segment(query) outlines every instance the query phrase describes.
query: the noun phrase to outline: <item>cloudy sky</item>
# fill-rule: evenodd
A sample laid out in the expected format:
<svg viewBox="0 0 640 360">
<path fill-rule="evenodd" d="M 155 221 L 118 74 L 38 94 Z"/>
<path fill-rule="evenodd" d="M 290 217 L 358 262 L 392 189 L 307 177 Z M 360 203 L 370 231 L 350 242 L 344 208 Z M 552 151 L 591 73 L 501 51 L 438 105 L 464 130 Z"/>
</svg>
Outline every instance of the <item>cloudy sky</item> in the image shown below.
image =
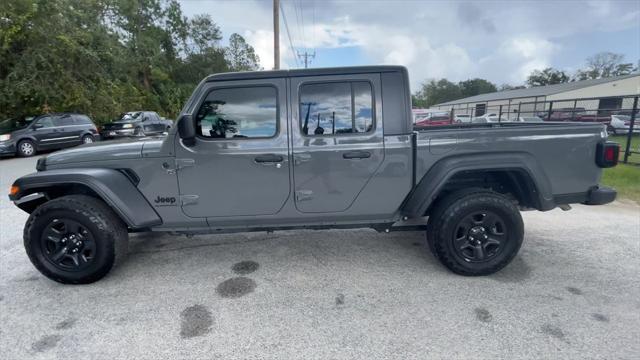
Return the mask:
<svg viewBox="0 0 640 360">
<path fill-rule="evenodd" d="M 315 67 L 384 64 L 400 64 L 408 67 L 414 90 L 424 79 L 444 77 L 454 81 L 477 77 L 485 78 L 497 84 L 521 85 L 532 70 L 552 66 L 572 72 L 584 65 L 584 58 L 601 51 L 609 51 L 624 54 L 627 62 L 637 63 L 640 58 L 640 0 L 600 1 L 451 1 L 281 0 L 295 51 L 316 51 L 316 56 L 310 64 Z M 256 0 L 215 1 L 193 0 L 181 0 L 183 10 L 187 16 L 208 12 L 220 26 L 226 39 L 233 31 L 243 35 L 256 50 L 265 69 L 273 68 L 272 2 Z M 281 12 L 281 51 L 283 68 L 301 68 L 301 61 L 294 56 Z"/>
</svg>

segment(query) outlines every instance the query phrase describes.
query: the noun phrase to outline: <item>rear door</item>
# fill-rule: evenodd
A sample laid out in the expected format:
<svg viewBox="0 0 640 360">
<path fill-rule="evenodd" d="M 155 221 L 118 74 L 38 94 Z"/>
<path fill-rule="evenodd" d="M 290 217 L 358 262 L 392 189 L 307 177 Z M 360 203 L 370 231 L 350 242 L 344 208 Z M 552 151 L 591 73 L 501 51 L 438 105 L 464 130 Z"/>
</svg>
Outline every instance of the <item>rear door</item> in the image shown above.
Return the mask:
<svg viewBox="0 0 640 360">
<path fill-rule="evenodd" d="M 376 103 L 380 101 L 380 74 L 355 74 L 349 75 L 291 78 L 292 132 L 294 171 L 295 203 L 298 210 L 305 213 L 332 213 L 345 211 L 352 205 L 384 159 L 384 150 L 382 122 L 376 122 Z"/>
<path fill-rule="evenodd" d="M 185 147 L 181 141 L 176 141 L 176 161 L 181 168 L 177 172 L 183 213 L 191 217 L 209 217 L 211 224 L 225 217 L 265 215 L 278 213 L 288 199 L 290 191 L 285 79 L 258 79 L 251 80 L 215 82 L 207 84 L 206 94 L 193 112 L 198 135 L 194 147 Z"/>
<path fill-rule="evenodd" d="M 57 142 L 60 146 L 70 146 L 75 145 L 80 143 L 80 135 L 82 132 L 82 127 L 75 123 L 73 116 L 69 114 L 62 114 L 54 118 L 54 124 L 58 130 L 61 136 L 58 137 Z"/>
</svg>

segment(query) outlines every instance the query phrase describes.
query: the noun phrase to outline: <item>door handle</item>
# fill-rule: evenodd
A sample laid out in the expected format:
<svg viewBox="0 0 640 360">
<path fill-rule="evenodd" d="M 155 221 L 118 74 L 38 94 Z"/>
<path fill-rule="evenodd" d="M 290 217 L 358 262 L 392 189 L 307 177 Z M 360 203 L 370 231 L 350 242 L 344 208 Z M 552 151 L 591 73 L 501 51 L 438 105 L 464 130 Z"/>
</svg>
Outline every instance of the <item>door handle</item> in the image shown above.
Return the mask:
<svg viewBox="0 0 640 360">
<path fill-rule="evenodd" d="M 255 157 L 254 161 L 257 163 L 266 163 L 264 164 L 273 163 L 278 163 L 283 161 L 284 160 L 283 156 L 274 154 L 263 154 L 265 155 L 260 155 L 256 157 Z"/>
<path fill-rule="evenodd" d="M 343 153 L 343 158 L 346 159 L 362 159 L 371 157 L 371 153 L 367 151 L 349 151 L 351 152 L 347 152 Z"/>
</svg>

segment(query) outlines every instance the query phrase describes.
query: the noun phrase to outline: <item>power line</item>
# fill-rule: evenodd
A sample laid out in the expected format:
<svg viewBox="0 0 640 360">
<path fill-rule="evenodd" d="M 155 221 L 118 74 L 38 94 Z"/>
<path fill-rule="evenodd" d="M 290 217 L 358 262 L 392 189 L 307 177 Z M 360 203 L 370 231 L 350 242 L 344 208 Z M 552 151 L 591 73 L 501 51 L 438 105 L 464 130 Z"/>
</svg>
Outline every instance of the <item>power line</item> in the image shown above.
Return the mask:
<svg viewBox="0 0 640 360">
<path fill-rule="evenodd" d="M 292 54 L 297 67 L 301 67 L 298 63 L 297 57 L 296 54 L 295 49 L 292 42 L 288 24 L 286 16 L 282 3 L 279 4 L 286 30 L 288 39 L 290 44 L 290 50 Z"/>
<path fill-rule="evenodd" d="M 309 65 L 310 61 L 309 59 L 311 59 L 315 58 L 315 51 L 312 53 L 308 53 L 305 49 L 305 52 L 301 54 L 301 53 L 298 52 L 298 56 L 304 59 L 304 67 L 307 68 L 308 68 L 308 63 Z"/>
</svg>

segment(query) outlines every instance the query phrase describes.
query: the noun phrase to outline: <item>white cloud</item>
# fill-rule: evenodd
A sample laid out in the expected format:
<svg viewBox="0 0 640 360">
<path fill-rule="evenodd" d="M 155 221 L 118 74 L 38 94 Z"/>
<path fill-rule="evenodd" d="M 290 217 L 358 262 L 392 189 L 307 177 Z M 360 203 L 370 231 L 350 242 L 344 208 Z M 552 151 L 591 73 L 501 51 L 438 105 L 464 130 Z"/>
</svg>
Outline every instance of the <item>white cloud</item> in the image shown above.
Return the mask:
<svg viewBox="0 0 640 360">
<path fill-rule="evenodd" d="M 316 63 L 322 63 L 323 50 L 347 47 L 355 47 L 363 53 L 368 64 L 398 64 L 408 66 L 414 87 L 425 79 L 445 77 L 453 81 L 477 77 L 485 78 L 495 83 L 521 84 L 532 70 L 555 65 L 560 59 L 564 63 L 579 65 L 583 59 L 562 51 L 565 39 L 578 37 L 588 38 L 592 32 L 608 32 L 634 28 L 640 30 L 640 1 L 585 1 L 502 2 L 482 1 L 471 2 L 437 1 L 311 1 L 282 0 L 294 46 L 318 49 Z M 270 1 L 182 1 L 187 16 L 207 11 L 221 27 L 226 37 L 234 31 L 243 34 L 259 55 L 263 68 L 270 69 L 273 65 L 272 9 Z M 293 67 L 297 64 L 290 49 L 283 22 L 281 28 L 281 46 L 282 68 Z M 640 35 L 629 41 L 631 57 L 640 52 Z M 610 50 L 606 44 L 592 44 L 592 53 Z"/>
</svg>

